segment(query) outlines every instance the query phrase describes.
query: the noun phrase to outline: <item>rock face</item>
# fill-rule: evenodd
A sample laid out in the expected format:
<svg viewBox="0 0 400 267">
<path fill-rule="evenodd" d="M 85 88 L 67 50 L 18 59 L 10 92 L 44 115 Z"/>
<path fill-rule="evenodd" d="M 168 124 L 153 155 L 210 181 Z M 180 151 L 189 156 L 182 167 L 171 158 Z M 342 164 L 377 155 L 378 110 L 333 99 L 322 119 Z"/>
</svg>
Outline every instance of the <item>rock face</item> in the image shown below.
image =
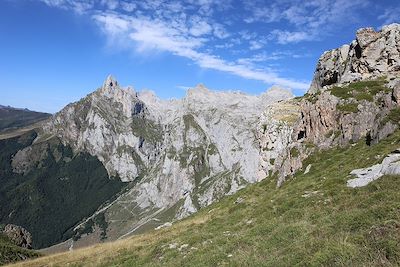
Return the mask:
<svg viewBox="0 0 400 267">
<path fill-rule="evenodd" d="M 265 161 L 263 165 L 267 169 L 278 173 L 278 186 L 282 183 L 287 177 L 303 167 L 301 161 L 317 149 L 326 149 L 337 145 L 342 146 L 364 139 L 367 144 L 372 145 L 395 131 L 398 127 L 400 116 L 400 75 L 399 71 L 400 61 L 399 51 L 400 29 L 400 24 L 385 25 L 379 33 L 370 28 L 357 30 L 357 39 L 350 44 L 324 53 L 318 62 L 312 84 L 307 94 L 296 103 L 298 113 L 293 115 L 297 120 L 289 124 L 283 119 L 278 119 L 268 116 L 261 117 L 262 124 L 267 133 L 259 136 Z M 293 99 L 279 105 L 293 104 Z M 273 167 L 268 162 L 274 154 Z"/>
<path fill-rule="evenodd" d="M 23 248 L 31 249 L 32 247 L 32 237 L 30 233 L 25 229 L 22 227 L 16 225 L 10 224 L 9 224 L 4 227 L 3 234 L 5 234 L 10 240 L 12 242 L 16 245 Z"/>
<path fill-rule="evenodd" d="M 352 82 L 361 80 L 370 79 L 379 76 L 396 73 L 400 71 L 400 24 L 393 24 L 382 27 L 381 31 L 377 32 L 371 28 L 364 28 L 357 31 L 356 38 L 350 45 L 345 45 L 340 48 L 325 52 L 319 60 L 309 92 L 310 94 L 314 94 L 325 86 L 340 83 Z"/>
<path fill-rule="evenodd" d="M 26 173 L 40 162 L 40 145 L 50 138 L 57 137 L 64 145 L 72 147 L 74 153 L 86 152 L 98 158 L 106 168 L 110 176 L 118 177 L 129 185 L 127 190 L 106 206 L 101 208 L 74 229 L 78 233 L 97 216 L 104 216 L 107 223 L 107 239 L 114 239 L 143 231 L 149 227 L 154 228 L 166 222 L 183 218 L 212 203 L 224 195 L 231 194 L 250 183 L 258 182 L 266 177 L 272 167 L 266 164 L 266 159 L 276 157 L 281 148 L 280 142 L 288 142 L 277 135 L 277 140 L 264 141 L 272 144 L 275 156 L 270 156 L 260 152 L 259 131 L 261 126 L 259 120 L 261 113 L 272 104 L 294 97 L 289 91 L 274 87 L 259 96 L 252 96 L 237 92 L 224 92 L 212 91 L 201 85 L 189 90 L 184 98 L 179 100 L 160 100 L 150 91 L 136 92 L 131 88 L 122 88 L 115 79 L 109 76 L 101 88 L 77 102 L 68 105 L 45 124 L 33 144 L 14 155 L 12 163 L 14 172 Z M 87 240 L 97 235 L 93 233 L 88 236 L 77 236 L 74 247 L 78 247 Z M 288 121 L 293 122 L 292 112 L 288 112 Z M 267 110 L 265 121 L 270 116 Z M 290 105 L 285 104 L 281 110 Z"/>
</svg>

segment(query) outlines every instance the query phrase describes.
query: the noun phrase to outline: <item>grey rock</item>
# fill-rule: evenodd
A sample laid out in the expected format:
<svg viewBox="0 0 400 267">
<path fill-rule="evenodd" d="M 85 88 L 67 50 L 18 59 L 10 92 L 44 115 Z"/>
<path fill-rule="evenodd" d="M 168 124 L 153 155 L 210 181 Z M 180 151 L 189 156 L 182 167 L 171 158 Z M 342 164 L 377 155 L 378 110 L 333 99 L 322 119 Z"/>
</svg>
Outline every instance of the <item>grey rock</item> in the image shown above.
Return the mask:
<svg viewBox="0 0 400 267">
<path fill-rule="evenodd" d="M 356 40 L 349 45 L 342 46 L 341 48 L 325 52 L 319 59 L 312 83 L 308 93 L 313 95 L 326 86 L 334 84 L 340 84 L 362 80 L 392 74 L 400 71 L 400 24 L 392 24 L 383 27 L 381 31 L 377 32 L 372 28 L 366 28 L 358 30 L 356 36 Z"/>
<path fill-rule="evenodd" d="M 106 206 L 101 208 L 89 218 L 84 219 L 75 229 L 82 227 L 88 220 L 102 212 L 109 224 L 107 236 L 110 241 L 132 234 L 145 225 L 165 213 L 173 213 L 172 221 L 184 218 L 224 196 L 234 193 L 249 184 L 260 181 L 266 177 L 263 165 L 265 155 L 261 155 L 258 131 L 260 130 L 259 119 L 265 109 L 273 104 L 294 97 L 289 91 L 275 86 L 257 97 L 234 91 L 228 92 L 210 90 L 203 85 L 199 85 L 187 91 L 186 95 L 183 99 L 162 100 L 149 91 L 137 92 L 131 88 L 124 88 L 110 75 L 100 88 L 79 101 L 68 105 L 54 116 L 43 128 L 34 142 L 26 151 L 21 151 L 14 162 L 16 166 L 27 164 L 27 158 L 33 158 L 32 153 L 50 136 L 58 137 L 63 144 L 71 146 L 74 153 L 86 152 L 96 157 L 103 163 L 110 176 L 118 176 L 124 183 L 135 181 L 135 185 Z M 73 246 L 79 248 L 79 240 Z M 142 178 L 136 183 L 138 177 Z"/>
<path fill-rule="evenodd" d="M 347 181 L 347 186 L 352 188 L 361 187 L 365 186 L 374 181 L 385 175 L 400 175 L 400 154 L 398 150 L 394 152 L 396 153 L 392 153 L 383 159 L 382 163 L 371 166 L 371 167 L 353 170 L 350 174 L 358 177 Z"/>
<path fill-rule="evenodd" d="M 31 249 L 32 247 L 32 237 L 30 233 L 25 229 L 23 227 L 11 224 L 7 224 L 4 228 L 3 230 L 3 234 L 7 236 L 10 240 L 12 242 L 16 245 L 23 248 Z"/>
</svg>

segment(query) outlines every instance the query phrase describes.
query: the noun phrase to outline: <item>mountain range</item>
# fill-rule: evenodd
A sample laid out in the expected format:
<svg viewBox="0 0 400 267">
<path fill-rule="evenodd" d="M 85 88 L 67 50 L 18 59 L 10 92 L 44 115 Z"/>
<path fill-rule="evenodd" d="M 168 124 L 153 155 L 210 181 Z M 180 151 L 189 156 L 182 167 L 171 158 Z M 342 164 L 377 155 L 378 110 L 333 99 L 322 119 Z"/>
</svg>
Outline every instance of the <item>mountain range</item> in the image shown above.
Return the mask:
<svg viewBox="0 0 400 267">
<path fill-rule="evenodd" d="M 378 32 L 370 28 L 359 29 L 352 43 L 324 53 L 319 59 L 310 89 L 303 97 L 295 97 L 287 90 L 275 86 L 259 96 L 246 95 L 242 93 L 210 90 L 201 84 L 187 91 L 183 99 L 161 100 L 150 91 L 137 92 L 130 87 L 124 88 L 111 76 L 107 77 L 102 86 L 77 102 L 70 104 L 49 118 L 46 113 L 36 121 L 35 127 L 22 128 L 35 121 L 20 123 L 8 122 L 9 127 L 19 127 L 16 134 L 0 136 L 0 221 L 5 224 L 14 224 L 24 227 L 32 234 L 34 248 L 50 253 L 71 250 L 106 241 L 113 241 L 161 229 L 176 231 L 173 224 L 184 225 L 178 221 L 190 216 L 186 223 L 205 216 L 204 211 L 213 212 L 208 206 L 221 207 L 218 202 L 234 198 L 234 205 L 240 205 L 249 195 L 235 196 L 258 185 L 250 185 L 257 182 L 277 190 L 294 179 L 306 179 L 308 173 L 315 178 L 315 166 L 326 167 L 329 158 L 319 166 L 315 157 L 325 152 L 339 158 L 332 150 L 360 146 L 360 151 L 375 151 L 373 146 L 381 146 L 386 155 L 374 154 L 374 162 L 369 157 L 364 163 L 374 163 L 373 167 L 354 164 L 354 181 L 349 181 L 349 187 L 362 187 L 385 175 L 400 175 L 400 169 L 395 152 L 390 154 L 385 142 L 391 138 L 395 147 L 400 118 L 400 24 L 390 24 Z M 300 186 L 306 198 L 321 193 Z M 332 177 L 327 174 L 318 169 L 318 174 Z M 346 170 L 352 166 L 342 163 Z M 255 223 L 249 218 L 247 225 Z"/>
</svg>

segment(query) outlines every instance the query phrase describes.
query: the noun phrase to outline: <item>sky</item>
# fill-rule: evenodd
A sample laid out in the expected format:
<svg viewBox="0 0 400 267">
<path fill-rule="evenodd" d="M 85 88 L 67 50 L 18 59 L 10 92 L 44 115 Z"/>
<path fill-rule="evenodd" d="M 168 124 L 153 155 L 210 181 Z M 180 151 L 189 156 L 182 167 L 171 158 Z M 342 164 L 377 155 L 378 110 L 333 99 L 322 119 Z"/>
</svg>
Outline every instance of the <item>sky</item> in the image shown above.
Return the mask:
<svg viewBox="0 0 400 267">
<path fill-rule="evenodd" d="M 302 95 L 307 91 L 318 59 L 323 52 L 354 41 L 356 30 L 363 27 L 374 27 L 377 31 L 385 24 L 400 22 L 400 0 L 308 0 L 241 0 L 143 0 L 139 1 L 111 0 L 0 0 L 0 104 L 54 113 L 70 102 L 76 101 L 100 87 L 108 74 L 112 74 L 123 86 L 131 85 L 137 91 L 148 89 L 154 91 L 161 99 L 182 98 L 186 90 L 200 83 L 213 90 L 238 90 L 251 94 L 260 94 L 275 84 L 290 89 L 296 95 Z"/>
</svg>

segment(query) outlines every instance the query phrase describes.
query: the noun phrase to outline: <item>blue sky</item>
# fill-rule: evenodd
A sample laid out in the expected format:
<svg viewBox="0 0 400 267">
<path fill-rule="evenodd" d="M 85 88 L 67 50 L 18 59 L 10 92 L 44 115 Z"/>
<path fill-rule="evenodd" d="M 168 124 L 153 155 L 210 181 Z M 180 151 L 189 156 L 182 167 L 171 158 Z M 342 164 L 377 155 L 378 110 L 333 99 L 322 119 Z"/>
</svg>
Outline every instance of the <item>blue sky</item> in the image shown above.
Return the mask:
<svg viewBox="0 0 400 267">
<path fill-rule="evenodd" d="M 108 74 L 113 74 L 122 85 L 132 85 L 136 90 L 151 89 L 162 98 L 183 97 L 186 88 L 201 83 L 212 89 L 223 90 L 239 90 L 252 94 L 258 94 L 275 84 L 290 88 L 298 96 L 307 90 L 318 58 L 325 51 L 353 41 L 357 28 L 370 26 L 379 29 L 382 25 L 399 21 L 400 1 L 336 0 L 273 0 L 269 1 L 247 0 L 238 1 L 232 0 L 143 0 L 139 1 L 113 0 L 0 0 L 0 80 L 0 104 L 54 113 L 70 102 L 77 100 L 99 87 Z"/>
</svg>

